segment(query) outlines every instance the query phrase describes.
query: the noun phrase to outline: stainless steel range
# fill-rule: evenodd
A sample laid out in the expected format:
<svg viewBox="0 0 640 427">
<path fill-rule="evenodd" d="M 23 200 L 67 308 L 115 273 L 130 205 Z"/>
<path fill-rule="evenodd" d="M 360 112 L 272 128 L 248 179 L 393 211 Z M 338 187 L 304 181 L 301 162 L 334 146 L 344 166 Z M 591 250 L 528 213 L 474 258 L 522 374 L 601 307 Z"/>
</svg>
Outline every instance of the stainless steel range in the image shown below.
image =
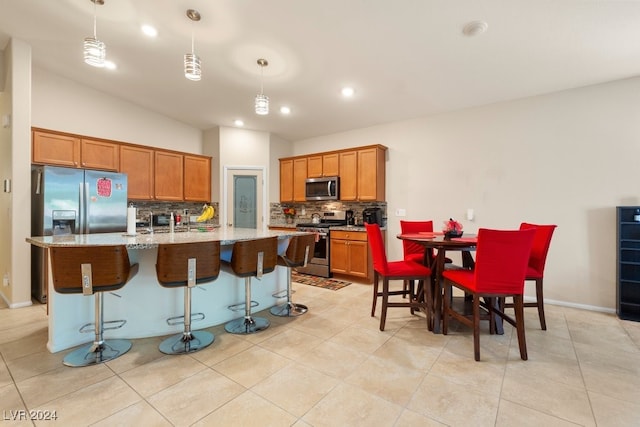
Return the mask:
<svg viewBox="0 0 640 427">
<path fill-rule="evenodd" d="M 329 211 L 323 212 L 318 222 L 308 223 L 300 223 L 296 225 L 298 231 L 312 232 L 316 234 L 316 241 L 313 256 L 306 266 L 295 269 L 300 273 L 309 274 L 324 277 L 331 277 L 330 266 L 330 227 L 343 226 L 347 225 L 346 215 L 346 211 Z"/>
</svg>

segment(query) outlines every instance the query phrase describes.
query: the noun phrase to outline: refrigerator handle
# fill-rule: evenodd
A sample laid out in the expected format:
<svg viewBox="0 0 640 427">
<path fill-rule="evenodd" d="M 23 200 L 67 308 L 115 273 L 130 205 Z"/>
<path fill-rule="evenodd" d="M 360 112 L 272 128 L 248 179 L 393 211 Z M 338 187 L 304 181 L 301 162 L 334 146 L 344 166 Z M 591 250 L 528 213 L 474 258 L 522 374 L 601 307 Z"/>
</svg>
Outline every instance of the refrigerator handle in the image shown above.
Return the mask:
<svg viewBox="0 0 640 427">
<path fill-rule="evenodd" d="M 39 170 L 37 173 L 36 182 L 35 194 L 38 195 L 42 194 L 41 193 L 42 174 L 42 171 Z"/>
<path fill-rule="evenodd" d="M 88 185 L 82 181 L 79 185 L 79 198 L 80 204 L 79 213 L 80 211 L 79 220 L 79 226 L 80 234 L 89 234 L 88 217 L 88 208 L 87 204 L 88 190 L 89 192 Z"/>
</svg>

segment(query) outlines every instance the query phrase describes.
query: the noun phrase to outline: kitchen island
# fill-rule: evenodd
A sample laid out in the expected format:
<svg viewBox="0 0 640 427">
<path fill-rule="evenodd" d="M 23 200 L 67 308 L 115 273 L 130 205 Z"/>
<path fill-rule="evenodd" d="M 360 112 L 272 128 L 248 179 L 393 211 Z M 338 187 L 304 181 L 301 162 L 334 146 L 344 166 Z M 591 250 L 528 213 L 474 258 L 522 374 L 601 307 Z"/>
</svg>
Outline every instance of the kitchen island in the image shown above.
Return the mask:
<svg viewBox="0 0 640 427">
<path fill-rule="evenodd" d="M 306 233 L 294 231 L 259 230 L 222 227 L 205 232 L 195 231 L 168 233 L 140 234 L 129 236 L 123 233 L 104 233 L 81 235 L 43 236 L 26 238 L 27 242 L 38 247 L 126 245 L 131 263 L 139 263 L 139 273 L 122 288 L 112 293 L 106 292 L 104 298 L 104 320 L 126 319 L 127 323 L 122 328 L 105 331 L 105 338 L 138 338 L 167 335 L 183 331 L 183 325 L 168 325 L 165 319 L 183 314 L 183 288 L 166 289 L 157 282 L 155 266 L 158 244 L 221 241 L 221 259 L 230 260 L 233 244 L 237 241 L 278 236 L 278 250 L 279 254 L 285 253 L 290 236 Z M 51 269 L 49 264 L 48 297 L 48 351 L 56 352 L 91 341 L 93 335 L 79 333 L 80 327 L 94 320 L 94 298 L 80 295 L 56 293 L 52 286 Z M 243 316 L 243 311 L 235 312 L 228 310 L 228 306 L 244 301 L 244 281 L 222 270 L 217 280 L 197 286 L 192 292 L 192 313 L 203 312 L 206 319 L 192 323 L 193 330 L 210 327 Z M 286 288 L 286 271 L 280 266 L 274 272 L 264 275 L 261 281 L 254 280 L 252 284 L 252 299 L 260 304 L 254 311 L 266 309 L 280 302 L 271 295 Z"/>
</svg>

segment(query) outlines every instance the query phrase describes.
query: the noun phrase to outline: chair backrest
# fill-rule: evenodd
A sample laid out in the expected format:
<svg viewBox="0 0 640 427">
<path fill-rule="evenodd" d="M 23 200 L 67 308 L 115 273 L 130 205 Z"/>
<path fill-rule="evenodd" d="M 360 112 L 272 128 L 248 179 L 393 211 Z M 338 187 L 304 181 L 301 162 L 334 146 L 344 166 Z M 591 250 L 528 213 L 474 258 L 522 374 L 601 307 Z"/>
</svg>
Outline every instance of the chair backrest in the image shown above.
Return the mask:
<svg viewBox="0 0 640 427">
<path fill-rule="evenodd" d="M 402 233 L 410 233 L 429 232 L 433 232 L 433 221 L 405 221 L 401 220 L 400 223 Z M 402 240 L 403 248 L 403 254 L 405 258 L 411 254 L 424 254 L 425 248 L 424 246 L 412 241 L 406 240 Z"/>
<path fill-rule="evenodd" d="M 535 233 L 535 230 L 493 230 L 480 228 L 478 234 L 476 253 L 475 273 L 476 289 L 480 292 L 502 294 L 522 294 L 524 289 L 524 282 L 530 253 Z"/>
<path fill-rule="evenodd" d="M 315 245 L 315 234 L 306 234 L 304 235 L 297 235 L 290 238 L 286 253 L 283 258 L 287 266 L 292 267 L 299 267 L 303 266 L 313 257 Z"/>
<path fill-rule="evenodd" d="M 233 247 L 230 265 L 235 274 L 240 277 L 259 276 L 258 263 L 259 253 L 263 253 L 262 273 L 268 273 L 273 271 L 277 263 L 277 237 L 266 238 L 240 241 L 235 242 Z"/>
<path fill-rule="evenodd" d="M 119 290 L 137 271 L 137 265 L 131 267 L 126 246 L 122 245 L 109 246 L 67 247 L 53 247 L 49 249 L 50 255 L 54 289 L 59 293 L 66 294 L 84 294 L 82 264 L 91 264 L 91 281 L 94 292 Z"/>
<path fill-rule="evenodd" d="M 520 230 L 527 229 L 534 229 L 536 230 L 528 266 L 534 270 L 542 276 L 544 272 L 544 269 L 549 248 L 553 233 L 557 225 L 541 225 L 522 222 L 520 226 Z"/>
<path fill-rule="evenodd" d="M 205 242 L 198 242 L 174 244 L 159 244 L 156 263 L 157 280 L 162 286 L 171 287 L 188 286 L 188 259 L 196 259 L 195 278 L 195 283 L 203 283 L 212 281 L 218 278 L 220 267 L 220 241 L 207 241 Z"/>
<path fill-rule="evenodd" d="M 386 275 L 388 272 L 388 265 L 384 243 L 382 236 L 382 233 L 378 224 L 374 224 L 364 223 L 365 226 L 369 245 L 372 257 L 374 270 L 381 274 Z"/>
</svg>

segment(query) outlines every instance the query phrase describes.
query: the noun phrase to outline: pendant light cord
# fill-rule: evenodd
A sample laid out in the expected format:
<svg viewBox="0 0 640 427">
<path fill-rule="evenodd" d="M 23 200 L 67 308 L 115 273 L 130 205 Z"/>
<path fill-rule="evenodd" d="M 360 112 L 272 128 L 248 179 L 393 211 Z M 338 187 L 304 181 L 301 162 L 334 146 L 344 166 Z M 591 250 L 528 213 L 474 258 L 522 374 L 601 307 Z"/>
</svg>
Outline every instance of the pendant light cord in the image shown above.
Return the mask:
<svg viewBox="0 0 640 427">
<path fill-rule="evenodd" d="M 94 5 L 94 26 L 93 30 L 94 34 L 94 39 L 97 39 L 97 5 L 96 1 L 93 1 Z"/>
</svg>

